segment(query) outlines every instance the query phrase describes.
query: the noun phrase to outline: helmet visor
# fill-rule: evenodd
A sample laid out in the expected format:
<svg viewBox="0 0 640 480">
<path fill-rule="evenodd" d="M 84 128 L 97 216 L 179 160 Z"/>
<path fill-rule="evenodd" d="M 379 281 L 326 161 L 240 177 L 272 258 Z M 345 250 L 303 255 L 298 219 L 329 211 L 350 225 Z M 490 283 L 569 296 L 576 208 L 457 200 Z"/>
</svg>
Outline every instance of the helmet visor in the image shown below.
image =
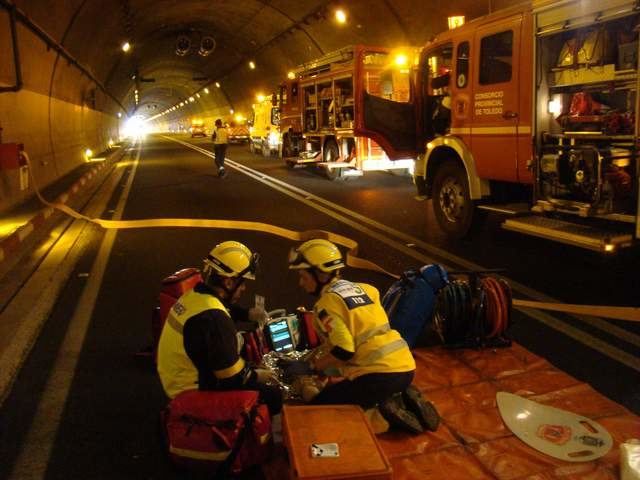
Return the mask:
<svg viewBox="0 0 640 480">
<path fill-rule="evenodd" d="M 243 278 L 251 280 L 255 280 L 255 275 L 257 271 L 259 263 L 260 257 L 258 253 L 252 253 L 248 266 L 237 274 L 237 276 Z"/>
</svg>

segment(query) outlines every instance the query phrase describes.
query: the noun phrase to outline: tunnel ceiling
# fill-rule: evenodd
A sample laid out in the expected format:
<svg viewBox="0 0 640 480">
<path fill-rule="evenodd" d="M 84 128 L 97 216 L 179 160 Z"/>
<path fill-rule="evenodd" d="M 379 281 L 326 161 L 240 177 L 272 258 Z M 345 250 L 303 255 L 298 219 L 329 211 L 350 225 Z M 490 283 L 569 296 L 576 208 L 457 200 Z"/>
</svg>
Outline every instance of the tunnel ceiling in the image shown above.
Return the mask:
<svg viewBox="0 0 640 480">
<path fill-rule="evenodd" d="M 271 92 L 290 68 L 338 48 L 355 43 L 390 46 L 424 44 L 430 37 L 446 28 L 446 16 L 463 15 L 470 19 L 519 2 L 508 0 L 356 0 L 339 2 L 320 0 L 23 0 L 14 4 L 99 80 L 110 94 L 124 106 L 128 113 L 154 114 L 185 100 L 197 92 L 202 95 L 189 105 L 191 112 L 233 108 L 250 103 L 257 91 Z M 333 17 L 338 7 L 347 12 L 347 24 L 339 25 Z M 127 54 L 122 51 L 121 46 L 126 40 L 133 46 Z M 256 70 L 249 70 L 249 61 L 255 62 Z M 135 103 L 135 90 L 139 91 L 139 104 Z M 211 93 L 203 94 L 206 86 Z"/>
</svg>

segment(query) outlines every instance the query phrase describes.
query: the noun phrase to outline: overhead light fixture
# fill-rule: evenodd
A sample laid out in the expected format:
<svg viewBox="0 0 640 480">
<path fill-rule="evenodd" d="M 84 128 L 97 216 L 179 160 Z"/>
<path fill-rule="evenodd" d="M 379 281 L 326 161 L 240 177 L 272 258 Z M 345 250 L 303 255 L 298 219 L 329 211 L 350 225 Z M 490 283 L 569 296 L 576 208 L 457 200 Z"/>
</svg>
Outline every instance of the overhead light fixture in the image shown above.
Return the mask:
<svg viewBox="0 0 640 480">
<path fill-rule="evenodd" d="M 253 61 L 249 61 L 249 68 L 253 70 L 256 68 L 255 62 Z"/>
<path fill-rule="evenodd" d="M 259 102 L 263 102 L 265 99 L 266 98 L 265 95 L 261 94 L 257 94 L 256 97 L 257 101 Z"/>
<path fill-rule="evenodd" d="M 229 112 L 232 116 L 234 113 L 234 109 L 230 109 Z"/>
<path fill-rule="evenodd" d="M 205 94 L 209 94 L 209 90 L 206 86 L 203 91 L 204 91 Z"/>
<path fill-rule="evenodd" d="M 341 9 L 337 9 L 335 12 L 335 17 L 336 21 L 340 24 L 345 24 L 347 20 L 347 15 L 345 11 Z"/>
<path fill-rule="evenodd" d="M 200 48 L 198 52 L 201 56 L 205 57 L 211 54 L 214 50 L 216 46 L 216 42 L 211 36 L 206 36 L 201 39 Z"/>
<path fill-rule="evenodd" d="M 121 48 L 124 53 L 125 51 L 125 53 L 130 51 L 131 47 L 130 43 L 127 41 L 126 41 L 122 44 Z"/>
<path fill-rule="evenodd" d="M 295 79 L 295 73 L 293 71 L 289 71 L 287 74 L 288 79 Z"/>
<path fill-rule="evenodd" d="M 448 27 L 449 29 L 453 29 L 461 26 L 464 25 L 465 21 L 465 16 L 450 16 L 447 18 L 448 22 Z"/>
<path fill-rule="evenodd" d="M 176 42 L 176 48 L 175 53 L 179 56 L 186 56 L 190 52 L 191 48 L 191 40 L 188 36 L 184 35 L 179 35 Z"/>
<path fill-rule="evenodd" d="M 189 102 L 192 102 L 192 104 L 195 100 L 196 99 L 192 96 L 190 97 L 189 98 Z"/>
<path fill-rule="evenodd" d="M 122 117 L 122 113 L 120 112 L 117 113 L 118 118 L 121 118 Z"/>
<path fill-rule="evenodd" d="M 199 98 L 200 98 L 200 93 L 196 93 L 196 97 Z"/>
<path fill-rule="evenodd" d="M 218 88 L 222 87 L 221 86 L 219 82 L 215 82 L 215 86 Z"/>
</svg>

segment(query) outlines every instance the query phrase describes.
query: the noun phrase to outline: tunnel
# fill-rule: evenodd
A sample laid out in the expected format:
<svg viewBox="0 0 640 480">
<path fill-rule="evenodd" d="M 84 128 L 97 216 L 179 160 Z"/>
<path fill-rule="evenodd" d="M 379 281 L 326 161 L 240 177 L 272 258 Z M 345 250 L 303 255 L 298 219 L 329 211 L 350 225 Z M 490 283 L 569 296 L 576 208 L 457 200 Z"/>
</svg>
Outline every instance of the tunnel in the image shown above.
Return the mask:
<svg viewBox="0 0 640 480">
<path fill-rule="evenodd" d="M 0 0 L 0 143 L 21 145 L 31 160 L 32 177 L 42 189 L 123 138 L 128 120 L 154 118 L 157 125 L 165 129 L 188 128 L 190 119 L 197 118 L 212 126 L 216 118 L 230 119 L 234 113 L 247 116 L 257 93 L 272 94 L 289 70 L 344 46 L 356 44 L 383 46 L 422 46 L 437 33 L 447 29 L 447 16 L 458 15 L 471 19 L 518 2 L 507 0 L 470 1 L 356 0 L 343 2 L 282 0 L 188 1 L 85 0 L 70 2 Z M 33 195 L 34 191 L 25 168 L 20 169 L 17 161 L 8 159 L 0 171 L 0 211 L 5 211 Z"/>
</svg>

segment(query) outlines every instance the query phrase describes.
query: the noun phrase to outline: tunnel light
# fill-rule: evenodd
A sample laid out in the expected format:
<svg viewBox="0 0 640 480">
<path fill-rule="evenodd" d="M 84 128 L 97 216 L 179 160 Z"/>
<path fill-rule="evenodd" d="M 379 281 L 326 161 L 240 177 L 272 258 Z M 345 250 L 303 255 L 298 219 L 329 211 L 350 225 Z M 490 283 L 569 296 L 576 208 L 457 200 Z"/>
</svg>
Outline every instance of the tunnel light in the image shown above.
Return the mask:
<svg viewBox="0 0 640 480">
<path fill-rule="evenodd" d="M 561 101 L 559 97 L 558 96 L 554 96 L 553 98 L 549 100 L 548 105 L 548 113 L 553 115 L 555 117 L 559 116 L 562 112 L 563 106 Z"/>
<path fill-rule="evenodd" d="M 196 99 L 192 96 L 190 97 L 189 98 L 189 102 L 193 103 L 195 100 Z"/>
<path fill-rule="evenodd" d="M 115 141 L 114 143 L 113 139 L 109 139 L 108 142 L 108 147 L 111 148 L 115 145 Z"/>
<path fill-rule="evenodd" d="M 215 82 L 215 86 L 218 88 L 222 87 L 221 86 L 219 82 Z"/>
<path fill-rule="evenodd" d="M 122 117 L 122 113 L 120 112 L 117 113 L 118 118 L 121 118 Z"/>
<path fill-rule="evenodd" d="M 130 51 L 131 47 L 130 43 L 126 41 L 126 42 L 123 43 L 121 47 L 122 51 L 125 52 L 125 53 Z"/>
<path fill-rule="evenodd" d="M 234 113 L 234 109 L 230 109 L 229 112 L 232 116 Z"/>
<path fill-rule="evenodd" d="M 208 88 L 206 87 L 205 86 L 204 90 L 203 90 L 205 94 L 209 94 L 210 92 Z"/>
<path fill-rule="evenodd" d="M 200 98 L 200 93 L 196 93 L 196 98 Z"/>
<path fill-rule="evenodd" d="M 447 18 L 448 22 L 448 27 L 449 29 L 453 29 L 461 26 L 464 25 L 465 21 L 465 16 L 450 16 Z"/>
<path fill-rule="evenodd" d="M 341 9 L 337 9 L 335 12 L 335 17 L 336 21 L 340 24 L 345 24 L 347 20 L 347 15 L 345 11 Z"/>
<path fill-rule="evenodd" d="M 611 253 L 615 251 L 615 245 L 613 244 L 608 243 L 604 245 L 604 251 L 607 253 Z"/>
<path fill-rule="evenodd" d="M 93 152 L 91 149 L 87 148 L 84 153 L 85 159 L 87 161 L 89 161 L 93 156 Z"/>
<path fill-rule="evenodd" d="M 245 120 L 242 114 L 236 114 L 234 118 L 235 118 L 236 122 L 240 123 L 244 121 Z"/>
<path fill-rule="evenodd" d="M 295 79 L 295 73 L 293 71 L 289 71 L 287 75 L 288 79 Z"/>
<path fill-rule="evenodd" d="M 396 66 L 399 67 L 404 67 L 406 66 L 408 62 L 408 58 L 406 54 L 402 53 L 397 53 L 394 60 Z"/>
<path fill-rule="evenodd" d="M 262 102 L 266 99 L 265 95 L 261 94 L 257 94 L 256 97 L 257 101 L 261 103 Z"/>
<path fill-rule="evenodd" d="M 249 68 L 253 70 L 256 68 L 256 65 L 254 61 L 249 61 Z"/>
</svg>

